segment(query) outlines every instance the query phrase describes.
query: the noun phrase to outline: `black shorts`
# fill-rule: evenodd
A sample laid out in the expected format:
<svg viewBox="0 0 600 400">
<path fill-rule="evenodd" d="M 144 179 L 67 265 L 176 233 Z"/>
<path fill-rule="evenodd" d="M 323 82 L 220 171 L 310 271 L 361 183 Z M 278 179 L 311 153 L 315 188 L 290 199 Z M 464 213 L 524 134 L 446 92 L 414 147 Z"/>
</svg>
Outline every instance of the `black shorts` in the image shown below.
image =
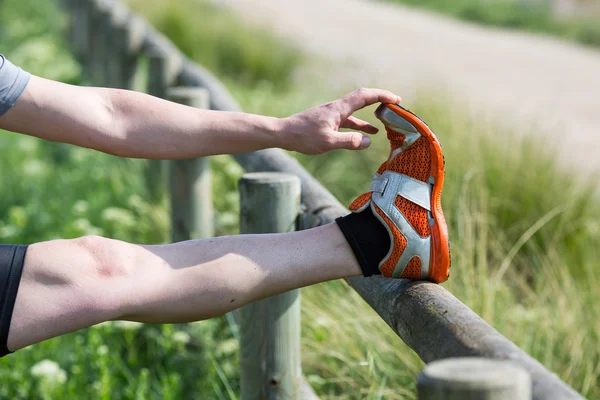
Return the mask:
<svg viewBox="0 0 600 400">
<path fill-rule="evenodd" d="M 22 273 L 23 266 L 27 249 L 27 246 L 19 245 L 0 245 L 0 358 L 10 353 L 7 347 L 7 343 L 11 320 Z"/>
</svg>

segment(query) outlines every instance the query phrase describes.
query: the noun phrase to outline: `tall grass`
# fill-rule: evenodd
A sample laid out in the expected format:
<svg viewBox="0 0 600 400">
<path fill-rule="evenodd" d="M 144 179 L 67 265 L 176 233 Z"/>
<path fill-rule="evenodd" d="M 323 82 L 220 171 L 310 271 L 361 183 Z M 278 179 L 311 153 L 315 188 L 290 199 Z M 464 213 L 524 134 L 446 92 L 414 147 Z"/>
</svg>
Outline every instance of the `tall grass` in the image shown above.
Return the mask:
<svg viewBox="0 0 600 400">
<path fill-rule="evenodd" d="M 565 38 L 596 47 L 600 46 L 600 26 L 597 15 L 572 17 L 568 18 L 558 18 L 554 14 L 548 1 L 498 0 L 455 0 L 451 1 L 439 0 L 386 0 L 426 9 L 445 14 L 467 21 L 509 29 L 517 29 L 548 34 Z"/>
<path fill-rule="evenodd" d="M 600 398 L 600 304 L 597 285 L 600 203 L 584 185 L 556 165 L 553 151 L 539 148 L 534 140 L 515 139 L 529 135 L 501 130 L 494 120 L 471 117 L 456 99 L 441 101 L 425 92 L 411 107 L 428 122 L 444 144 L 447 174 L 443 201 L 451 233 L 453 265 L 447 288 L 500 331 L 589 398 Z M 53 339 L 0 360 L 0 398 L 70 398 L 86 396 L 94 398 L 236 398 L 239 392 L 236 335 L 224 318 L 194 324 L 166 326 L 112 323 Z M 166 236 L 166 208 L 147 204 L 138 161 L 117 160 L 101 154 L 50 147 L 32 139 L 2 133 L 0 167 L 7 177 L 1 180 L 0 233 L 4 242 L 37 240 L 83 234 L 91 227 L 107 235 L 133 241 L 160 240 L 154 235 Z M 414 399 L 414 381 L 423 363 L 350 288 L 342 282 L 331 282 L 303 289 L 303 371 L 323 399 Z M 287 90 L 279 87 L 280 72 L 251 73 L 257 78 L 236 80 L 238 75 L 218 70 L 214 72 L 226 78 L 246 111 L 284 116 L 340 94 L 330 92 L 325 85 L 294 83 L 295 63 L 285 57 Z M 373 172 L 386 156 L 388 144 L 383 135 L 378 135 L 371 149 L 360 152 L 339 151 L 316 157 L 298 156 L 302 163 L 344 203 L 366 190 Z M 212 23 L 236 21 L 235 31 L 227 38 L 239 48 L 252 47 L 257 35 L 218 8 L 208 14 L 202 3 L 180 0 L 168 3 L 159 2 L 138 8 L 200 62 L 207 48 L 219 53 L 220 47 L 203 48 L 197 38 L 168 27 L 199 25 L 210 14 Z M 235 222 L 237 198 L 235 183 L 242 170 L 220 156 L 213 161 L 221 227 Z M 3 0 L 17 11 L 10 18 L 18 20 L 39 5 L 33 0 Z M 270 64 L 269 54 L 276 54 L 281 43 L 272 39 L 270 49 L 258 49 L 260 63 Z M 203 31 L 202 42 L 211 43 L 229 31 L 216 29 Z M 63 46 L 58 33 L 46 37 L 59 50 Z M 55 361 L 60 369 L 41 363 L 44 359 Z M 249 70 L 269 71 L 250 62 Z M 21 36 L 22 42 L 36 39 L 34 34 Z M 20 64 L 31 71 L 36 66 L 24 61 Z M 12 42 L 11 51 L 17 52 L 21 44 Z M 223 61 L 237 62 L 230 53 Z M 170 26 L 161 19 L 176 18 Z M 173 18 L 169 8 L 181 10 Z M 360 115 L 369 118 L 371 109 Z M 6 14 L 0 13 L 0 27 Z"/>
</svg>

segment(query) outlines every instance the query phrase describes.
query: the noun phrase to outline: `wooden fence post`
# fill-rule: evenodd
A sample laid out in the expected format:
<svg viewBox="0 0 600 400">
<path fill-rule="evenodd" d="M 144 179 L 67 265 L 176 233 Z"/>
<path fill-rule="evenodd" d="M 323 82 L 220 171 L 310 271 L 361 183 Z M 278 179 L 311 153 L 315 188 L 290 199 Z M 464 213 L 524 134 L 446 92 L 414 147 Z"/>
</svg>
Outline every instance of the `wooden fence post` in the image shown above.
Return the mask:
<svg viewBox="0 0 600 400">
<path fill-rule="evenodd" d="M 75 55 L 78 57 L 80 61 L 85 61 L 87 57 L 90 40 L 89 37 L 89 19 L 88 15 L 90 7 L 90 0 L 69 0 L 64 3 L 69 12 L 69 34 L 68 39 Z"/>
<path fill-rule="evenodd" d="M 299 399 L 302 379 L 300 349 L 300 291 L 295 290 L 252 303 L 240 309 L 241 365 L 241 400 L 270 399 Z M 250 173 L 243 176 L 239 182 L 239 188 L 241 204 L 240 219 L 240 233 L 264 233 L 289 232 L 294 230 L 300 206 L 300 179 L 294 175 L 278 173 Z"/>
<path fill-rule="evenodd" d="M 109 70 L 109 74 L 110 86 L 125 89 L 134 89 L 134 78 L 137 70 L 139 57 L 142 47 L 145 30 L 145 25 L 139 18 L 131 13 L 128 8 L 118 2 L 113 12 L 113 27 L 111 36 L 114 61 Z"/>
<path fill-rule="evenodd" d="M 171 204 L 171 219 L 172 241 L 176 242 L 196 238 L 205 238 L 214 236 L 211 177 L 208 157 L 194 159 L 169 161 L 169 181 Z M 204 109 L 209 109 L 209 98 L 207 90 L 199 87 L 176 87 L 167 90 L 167 97 L 171 101 L 193 107 Z"/>
<path fill-rule="evenodd" d="M 106 22 L 107 16 L 110 12 L 110 9 L 113 4 L 113 0 L 91 0 L 90 12 L 89 16 L 90 34 L 89 63 L 87 66 L 91 83 L 96 86 L 107 86 L 107 60 L 108 54 L 107 27 Z"/>
<path fill-rule="evenodd" d="M 118 48 L 115 35 L 115 30 L 116 22 L 119 18 L 123 19 L 128 10 L 123 4 L 118 1 L 112 0 L 105 0 L 104 6 L 100 10 L 100 27 L 103 35 L 102 38 L 103 64 L 102 86 L 113 88 L 117 88 L 119 83 L 115 78 L 115 73 L 119 68 L 121 55 Z"/>
<path fill-rule="evenodd" d="M 181 69 L 181 61 L 177 54 L 171 52 L 166 47 L 155 45 L 147 48 L 148 63 L 148 73 L 147 92 L 151 95 L 156 97 L 165 98 L 168 88 L 174 85 Z M 165 189 L 166 173 L 166 163 L 162 160 L 149 160 L 145 172 L 146 183 L 151 198 L 157 202 L 161 200 Z"/>
<path fill-rule="evenodd" d="M 480 400 L 530 400 L 532 396 L 530 375 L 527 371 L 515 364 L 508 361 L 471 357 L 453 358 L 432 362 L 422 371 L 417 380 L 419 400 L 457 400 L 461 399 Z"/>
</svg>

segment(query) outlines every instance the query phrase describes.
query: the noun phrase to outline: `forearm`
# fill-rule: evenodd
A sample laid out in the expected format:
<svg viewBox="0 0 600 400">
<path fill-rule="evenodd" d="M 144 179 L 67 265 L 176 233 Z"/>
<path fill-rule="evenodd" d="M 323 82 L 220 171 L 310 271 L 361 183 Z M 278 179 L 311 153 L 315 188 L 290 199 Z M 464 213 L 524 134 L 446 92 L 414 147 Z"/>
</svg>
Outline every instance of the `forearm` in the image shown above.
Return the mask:
<svg viewBox="0 0 600 400">
<path fill-rule="evenodd" d="M 227 112 L 203 110 L 174 103 L 139 93 L 119 90 L 106 90 L 111 105 L 117 133 L 116 140 L 103 141 L 112 149 L 101 150 L 122 156 L 146 158 L 179 159 L 218 154 L 227 154 L 248 152 L 280 145 L 282 133 L 280 119 L 238 112 Z"/>
<path fill-rule="evenodd" d="M 181 159 L 217 154 L 247 152 L 280 145 L 281 131 L 278 119 L 250 114 L 202 110 L 174 103 L 144 94 L 123 90 L 72 86 L 32 76 L 28 86 L 16 105 L 0 121 L 0 127 L 16 132 L 23 133 L 53 141 L 64 142 L 120 156 L 138 158 Z"/>
</svg>

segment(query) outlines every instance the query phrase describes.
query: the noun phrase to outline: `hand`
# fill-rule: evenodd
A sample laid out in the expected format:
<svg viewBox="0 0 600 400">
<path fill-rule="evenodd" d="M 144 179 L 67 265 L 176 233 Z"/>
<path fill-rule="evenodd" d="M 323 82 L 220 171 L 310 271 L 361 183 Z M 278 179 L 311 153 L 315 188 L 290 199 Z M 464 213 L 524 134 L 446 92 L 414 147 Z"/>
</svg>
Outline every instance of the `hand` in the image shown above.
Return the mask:
<svg viewBox="0 0 600 400">
<path fill-rule="evenodd" d="M 314 107 L 281 120 L 282 124 L 283 145 L 284 149 L 296 151 L 306 154 L 320 154 L 331 150 L 342 149 L 361 150 L 370 146 L 370 138 L 362 133 L 373 134 L 378 133 L 378 128 L 364 121 L 352 116 L 354 112 L 365 107 L 379 102 L 384 103 L 399 103 L 401 98 L 386 90 L 361 88 L 337 100 Z M 340 128 L 354 129 L 361 132 L 339 132 Z"/>
</svg>

